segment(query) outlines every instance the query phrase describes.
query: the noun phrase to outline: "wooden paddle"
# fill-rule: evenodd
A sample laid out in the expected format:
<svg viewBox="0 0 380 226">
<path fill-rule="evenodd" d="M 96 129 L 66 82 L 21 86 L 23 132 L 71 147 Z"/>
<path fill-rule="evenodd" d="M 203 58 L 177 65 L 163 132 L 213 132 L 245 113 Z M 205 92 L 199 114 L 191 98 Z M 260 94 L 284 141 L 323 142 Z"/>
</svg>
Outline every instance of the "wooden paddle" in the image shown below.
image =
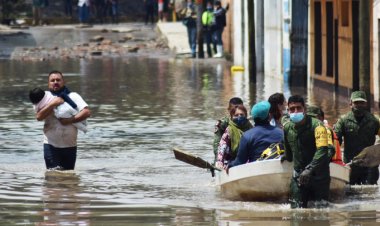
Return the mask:
<svg viewBox="0 0 380 226">
<path fill-rule="evenodd" d="M 215 174 L 215 170 L 222 171 L 218 168 L 217 168 L 213 165 L 207 161 L 199 157 L 185 151 L 181 150 L 178 148 L 173 148 L 173 151 L 176 159 L 192 165 L 195 166 L 206 169 L 210 169 L 213 178 Z"/>
</svg>

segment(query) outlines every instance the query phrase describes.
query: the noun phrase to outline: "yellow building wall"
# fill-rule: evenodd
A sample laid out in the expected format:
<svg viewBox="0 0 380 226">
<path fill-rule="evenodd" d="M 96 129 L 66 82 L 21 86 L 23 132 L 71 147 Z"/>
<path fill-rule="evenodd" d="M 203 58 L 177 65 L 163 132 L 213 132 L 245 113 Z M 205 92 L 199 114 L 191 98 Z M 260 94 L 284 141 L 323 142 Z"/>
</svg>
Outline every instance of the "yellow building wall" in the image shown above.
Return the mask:
<svg viewBox="0 0 380 226">
<path fill-rule="evenodd" d="M 332 78 L 326 75 L 327 65 L 327 52 L 326 47 L 327 43 L 326 10 L 326 2 L 333 2 L 334 14 L 334 19 L 338 19 L 338 61 L 339 85 L 352 90 L 353 70 L 353 42 L 352 37 L 353 31 L 352 10 L 352 0 L 312 0 L 310 3 L 310 17 L 309 40 L 311 44 L 310 47 L 310 74 L 313 79 L 319 80 L 334 85 L 334 74 Z M 314 43 L 315 38 L 314 15 L 314 2 L 321 2 L 321 20 L 322 46 L 322 74 L 319 75 L 315 74 L 314 55 L 315 50 Z M 346 1 L 348 5 L 348 26 L 342 26 L 342 6 Z M 372 8 L 371 6 L 370 25 L 371 48 L 370 58 L 371 66 L 373 61 L 372 56 Z M 371 79 L 371 93 L 373 93 L 373 67 L 371 67 L 370 77 Z M 335 61 L 334 66 L 335 68 Z"/>
</svg>

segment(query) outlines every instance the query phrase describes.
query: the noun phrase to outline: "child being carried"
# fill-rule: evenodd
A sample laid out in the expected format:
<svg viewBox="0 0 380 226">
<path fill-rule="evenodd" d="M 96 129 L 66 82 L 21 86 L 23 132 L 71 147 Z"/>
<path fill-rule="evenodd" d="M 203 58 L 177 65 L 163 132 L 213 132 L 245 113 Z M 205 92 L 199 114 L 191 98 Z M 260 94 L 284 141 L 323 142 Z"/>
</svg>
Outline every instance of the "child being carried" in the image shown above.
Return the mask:
<svg viewBox="0 0 380 226">
<path fill-rule="evenodd" d="M 35 88 L 29 92 L 29 97 L 34 106 L 35 111 L 37 112 L 39 111 L 49 104 L 55 97 L 50 91 L 45 91 L 39 88 Z M 55 108 L 54 111 L 55 117 L 59 119 L 60 118 L 70 118 L 74 116 L 79 112 L 67 103 L 65 102 Z M 75 123 L 73 123 L 74 126 L 85 133 L 87 132 L 87 120 L 83 120 L 83 121 Z"/>
</svg>

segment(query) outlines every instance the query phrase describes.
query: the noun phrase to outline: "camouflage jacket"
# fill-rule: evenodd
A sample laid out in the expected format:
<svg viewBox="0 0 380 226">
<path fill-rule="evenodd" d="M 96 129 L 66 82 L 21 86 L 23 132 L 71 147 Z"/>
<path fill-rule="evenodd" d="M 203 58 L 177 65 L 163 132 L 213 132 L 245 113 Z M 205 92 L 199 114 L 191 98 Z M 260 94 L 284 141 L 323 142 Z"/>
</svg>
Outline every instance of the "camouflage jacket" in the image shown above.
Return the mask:
<svg viewBox="0 0 380 226">
<path fill-rule="evenodd" d="M 354 112 L 350 111 L 339 119 L 335 125 L 334 129 L 338 137 L 340 143 L 342 143 L 344 137 L 344 162 L 349 162 L 366 147 L 373 145 L 375 142 L 376 136 L 379 132 L 380 124 L 378 119 L 369 112 L 366 112 L 363 118 L 359 121 L 355 118 L 353 113 Z"/>
<path fill-rule="evenodd" d="M 222 137 L 227 127 L 228 127 L 230 118 L 228 116 L 224 116 L 224 117 L 216 121 L 214 132 L 213 149 L 213 150 L 215 157 L 214 162 L 216 162 L 217 161 L 218 149 L 219 144 Z"/>
<path fill-rule="evenodd" d="M 326 178 L 330 176 L 329 171 L 329 163 L 330 161 L 328 151 L 328 137 L 326 129 L 323 124 L 323 123 L 316 119 L 306 115 L 305 123 L 302 125 L 297 125 L 290 121 L 284 124 L 285 151 L 287 160 L 294 162 L 294 170 L 298 173 L 302 172 L 305 169 L 311 169 L 315 178 Z"/>
</svg>

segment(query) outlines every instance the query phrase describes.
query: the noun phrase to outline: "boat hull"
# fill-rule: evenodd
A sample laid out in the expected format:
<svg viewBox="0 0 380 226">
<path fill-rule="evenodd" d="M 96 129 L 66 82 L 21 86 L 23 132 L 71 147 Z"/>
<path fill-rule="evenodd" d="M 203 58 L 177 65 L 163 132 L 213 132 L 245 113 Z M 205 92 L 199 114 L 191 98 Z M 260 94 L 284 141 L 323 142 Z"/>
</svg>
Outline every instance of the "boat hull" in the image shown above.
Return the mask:
<svg viewBox="0 0 380 226">
<path fill-rule="evenodd" d="M 259 161 L 241 165 L 231 168 L 228 175 L 223 171 L 216 175 L 216 181 L 220 188 L 223 197 L 231 200 L 250 201 L 287 201 L 289 194 L 290 182 L 293 170 L 293 164 L 288 162 L 281 163 L 279 159 L 275 159 L 273 160 Z M 344 195 L 345 187 L 349 180 L 350 169 L 346 167 L 334 163 L 330 163 L 330 174 L 331 178 L 330 189 L 330 196 L 335 197 Z"/>
</svg>

